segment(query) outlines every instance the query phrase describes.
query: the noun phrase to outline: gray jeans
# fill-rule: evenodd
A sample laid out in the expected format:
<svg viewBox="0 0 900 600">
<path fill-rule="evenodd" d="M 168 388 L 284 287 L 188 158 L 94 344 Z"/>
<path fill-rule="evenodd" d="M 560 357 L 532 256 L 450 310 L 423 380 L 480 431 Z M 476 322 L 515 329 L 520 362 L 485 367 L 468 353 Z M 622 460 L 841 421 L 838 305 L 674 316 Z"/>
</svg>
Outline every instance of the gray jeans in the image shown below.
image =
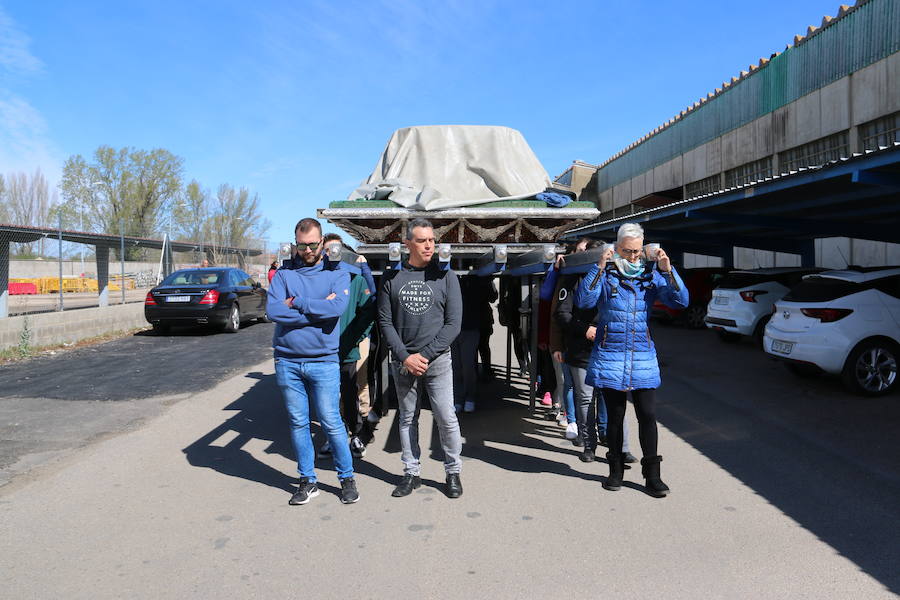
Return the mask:
<svg viewBox="0 0 900 600">
<path fill-rule="evenodd" d="M 573 381 L 573 388 L 576 417 L 579 437 L 583 443 L 585 448 L 596 449 L 598 444 L 597 411 L 597 405 L 600 395 L 599 391 L 585 382 L 586 376 L 586 369 L 569 365 Z M 625 418 L 623 426 L 623 452 L 628 453 L 630 448 L 628 440 L 629 434 L 628 418 Z"/>
<path fill-rule="evenodd" d="M 420 454 L 418 420 L 420 407 L 418 401 L 418 385 L 424 385 L 427 390 L 444 455 L 444 465 L 446 473 L 459 473 L 461 469 L 461 453 L 462 441 L 458 420 L 454 408 L 452 363 L 449 350 L 432 361 L 424 374 L 418 377 L 400 372 L 401 362 L 391 360 L 391 371 L 398 399 L 399 409 L 399 434 L 402 452 L 401 456 L 405 474 L 418 476 L 420 472 Z"/>
</svg>

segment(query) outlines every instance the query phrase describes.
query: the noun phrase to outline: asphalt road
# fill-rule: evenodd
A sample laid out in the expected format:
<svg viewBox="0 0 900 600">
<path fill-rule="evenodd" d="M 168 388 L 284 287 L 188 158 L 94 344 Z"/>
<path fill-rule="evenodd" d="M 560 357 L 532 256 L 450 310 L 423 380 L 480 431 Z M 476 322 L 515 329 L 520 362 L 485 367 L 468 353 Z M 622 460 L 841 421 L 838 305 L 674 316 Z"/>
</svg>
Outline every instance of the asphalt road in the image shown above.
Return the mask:
<svg viewBox="0 0 900 600">
<path fill-rule="evenodd" d="M 160 335 L 148 330 L 107 343 L 64 351 L 54 355 L 42 355 L 31 360 L 0 367 L 0 398 L 46 398 L 70 401 L 122 401 L 165 395 L 196 393 L 210 388 L 237 372 L 270 356 L 274 324 L 245 323 L 237 334 L 226 334 L 212 328 L 179 328 L 166 335 Z"/>
<path fill-rule="evenodd" d="M 848 395 L 833 379 L 798 380 L 749 344 L 725 345 L 709 332 L 659 326 L 654 332 L 664 370 L 658 410 L 663 476 L 674 492 L 662 501 L 644 494 L 638 467 L 627 472 L 621 492 L 604 491 L 605 463 L 581 463 L 559 427 L 526 411 L 524 382 L 481 385 L 483 401 L 475 414 L 462 416 L 465 494 L 458 501 L 445 498 L 430 412 L 422 412 L 423 488 L 408 498 L 389 497 L 401 471 L 394 412 L 383 422 L 365 460 L 355 462 L 362 500 L 354 506 L 340 505 L 331 461 L 318 461 L 322 494 L 305 507 L 286 506 L 295 480 L 295 464 L 268 353 L 270 325 L 247 327 L 236 336 L 189 336 L 149 342 L 142 336 L 105 345 L 129 356 L 111 389 L 99 373 L 97 382 L 115 402 L 56 400 L 21 396 L 0 402 L 50 402 L 56 410 L 95 405 L 108 410 L 131 408 L 140 419 L 109 424 L 103 439 L 16 477 L 0 491 L 0 587 L 9 597 L 134 598 L 233 596 L 243 598 L 311 594 L 323 598 L 511 598 L 585 595 L 622 598 L 895 598 L 900 590 L 900 449 L 895 441 L 900 419 L 898 396 L 867 400 Z M 210 340 L 236 344 L 256 339 L 262 357 L 255 363 L 225 365 L 193 361 Z M 177 354 L 160 372 L 172 381 L 209 378 L 186 393 L 140 386 L 145 371 L 129 363 L 147 364 L 146 342 L 159 360 Z M 44 361 L 36 373 L 62 372 L 69 355 Z M 34 370 L 36 365 L 16 365 L 17 380 L 4 371 L 0 391 Z M 67 394 L 45 382 L 28 393 Z M 502 341 L 495 339 L 495 363 L 503 356 Z M 63 424 L 45 427 L 47 439 Z M 24 428 L 40 433 L 40 422 Z"/>
<path fill-rule="evenodd" d="M 42 464 L 51 463 L 67 452 L 100 438 L 138 426 L 143 420 L 158 415 L 167 405 L 213 388 L 230 377 L 271 356 L 272 324 L 247 323 L 235 334 L 225 334 L 209 328 L 177 328 L 169 335 L 157 335 L 149 330 L 102 344 L 61 351 L 53 355 L 42 355 L 25 361 L 0 366 L 0 486 Z"/>
</svg>

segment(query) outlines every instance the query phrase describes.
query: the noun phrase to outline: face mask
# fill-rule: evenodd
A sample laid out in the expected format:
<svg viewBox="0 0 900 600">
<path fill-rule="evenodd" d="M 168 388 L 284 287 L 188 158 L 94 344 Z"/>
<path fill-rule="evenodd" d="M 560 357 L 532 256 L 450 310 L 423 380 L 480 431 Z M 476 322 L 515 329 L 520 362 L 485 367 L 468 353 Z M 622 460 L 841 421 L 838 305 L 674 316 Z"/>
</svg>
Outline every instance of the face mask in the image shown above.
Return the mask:
<svg viewBox="0 0 900 600">
<path fill-rule="evenodd" d="M 644 270 L 643 258 L 639 257 L 635 263 L 622 258 L 617 252 L 614 256 L 614 262 L 620 273 L 629 278 L 635 277 L 641 274 Z"/>
</svg>

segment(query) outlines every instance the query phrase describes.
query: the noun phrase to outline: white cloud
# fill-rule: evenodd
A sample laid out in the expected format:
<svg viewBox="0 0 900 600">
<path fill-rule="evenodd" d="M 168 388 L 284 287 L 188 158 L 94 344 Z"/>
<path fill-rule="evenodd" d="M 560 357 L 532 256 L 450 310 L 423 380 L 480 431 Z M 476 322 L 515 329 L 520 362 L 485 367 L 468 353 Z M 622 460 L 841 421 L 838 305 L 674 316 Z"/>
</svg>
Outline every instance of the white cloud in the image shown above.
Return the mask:
<svg viewBox="0 0 900 600">
<path fill-rule="evenodd" d="M 51 138 L 44 116 L 24 98 L 5 85 L 0 84 L 0 173 L 18 171 L 32 172 L 39 167 L 52 183 L 58 180 L 61 174 L 61 153 Z M 8 81 L 14 76 L 33 76 L 43 72 L 43 63 L 29 51 L 30 39 L 18 27 L 11 17 L 0 8 L 0 81 Z"/>
<path fill-rule="evenodd" d="M 9 72 L 27 74 L 39 72 L 43 69 L 43 63 L 29 51 L 30 39 L 25 33 L 21 31 L 11 17 L 0 6 L 0 68 Z"/>
</svg>

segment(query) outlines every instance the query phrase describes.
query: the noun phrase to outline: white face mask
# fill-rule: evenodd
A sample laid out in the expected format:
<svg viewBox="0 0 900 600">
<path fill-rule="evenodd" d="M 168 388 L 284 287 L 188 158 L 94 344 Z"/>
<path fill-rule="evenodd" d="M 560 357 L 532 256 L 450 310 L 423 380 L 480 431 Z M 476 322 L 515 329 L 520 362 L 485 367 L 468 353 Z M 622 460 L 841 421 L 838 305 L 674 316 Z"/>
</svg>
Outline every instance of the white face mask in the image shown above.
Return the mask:
<svg viewBox="0 0 900 600">
<path fill-rule="evenodd" d="M 634 262 L 627 260 L 619 255 L 618 253 L 615 253 L 613 257 L 614 261 L 619 272 L 629 278 L 638 276 L 644 271 L 644 259 L 639 255 Z"/>
</svg>

